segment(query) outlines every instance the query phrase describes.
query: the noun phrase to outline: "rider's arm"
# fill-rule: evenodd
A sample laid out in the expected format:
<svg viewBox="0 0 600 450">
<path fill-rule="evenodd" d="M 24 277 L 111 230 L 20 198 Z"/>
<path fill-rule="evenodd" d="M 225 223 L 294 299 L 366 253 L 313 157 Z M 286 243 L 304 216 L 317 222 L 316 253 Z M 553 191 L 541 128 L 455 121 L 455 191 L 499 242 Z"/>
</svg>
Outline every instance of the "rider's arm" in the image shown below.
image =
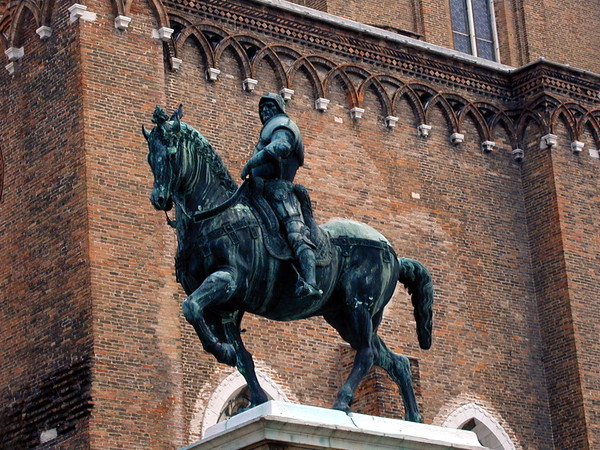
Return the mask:
<svg viewBox="0 0 600 450">
<path fill-rule="evenodd" d="M 270 143 L 259 152 L 254 154 L 246 164 L 242 172 L 242 178 L 246 177 L 250 170 L 265 163 L 269 159 L 285 159 L 291 155 L 293 148 L 294 136 L 290 131 L 284 128 L 278 128 L 272 134 Z"/>
<path fill-rule="evenodd" d="M 285 158 L 289 157 L 292 151 L 292 147 L 294 140 L 294 136 L 288 129 L 284 128 L 277 128 L 273 133 L 271 138 L 271 142 L 263 149 L 264 152 L 268 152 L 271 156 L 278 158 Z"/>
</svg>

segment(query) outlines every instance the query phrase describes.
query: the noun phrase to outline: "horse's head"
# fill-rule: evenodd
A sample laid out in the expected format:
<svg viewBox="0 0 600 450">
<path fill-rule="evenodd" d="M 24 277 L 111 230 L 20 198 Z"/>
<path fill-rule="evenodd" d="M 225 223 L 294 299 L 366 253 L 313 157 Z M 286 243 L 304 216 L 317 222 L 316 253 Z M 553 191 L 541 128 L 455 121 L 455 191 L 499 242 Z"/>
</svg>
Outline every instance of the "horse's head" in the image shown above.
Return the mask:
<svg viewBox="0 0 600 450">
<path fill-rule="evenodd" d="M 180 119 L 182 115 L 180 107 L 171 118 L 157 105 L 152 120 L 156 125 L 150 133 L 142 126 L 143 134 L 148 142 L 149 150 L 147 160 L 151 167 L 154 177 L 154 184 L 150 199 L 153 206 L 158 210 L 169 211 L 172 207 L 172 196 L 179 183 L 178 153 L 180 140 L 181 126 Z"/>
</svg>

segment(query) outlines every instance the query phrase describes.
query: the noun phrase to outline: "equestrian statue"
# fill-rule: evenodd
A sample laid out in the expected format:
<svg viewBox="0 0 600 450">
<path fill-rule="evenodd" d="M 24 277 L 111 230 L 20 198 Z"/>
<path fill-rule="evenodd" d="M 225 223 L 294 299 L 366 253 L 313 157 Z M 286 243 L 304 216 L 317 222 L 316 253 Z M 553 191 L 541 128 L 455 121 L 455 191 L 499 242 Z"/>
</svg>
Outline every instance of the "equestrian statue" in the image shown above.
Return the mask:
<svg viewBox="0 0 600 450">
<path fill-rule="evenodd" d="M 283 99 L 277 94 L 266 94 L 259 102 L 259 112 L 263 127 L 253 155 L 242 170 L 243 182 L 239 187 L 223 162 L 206 139 L 195 129 L 182 121 L 182 106 L 170 116 L 157 106 L 152 119 L 155 125 L 151 132 L 142 128 L 149 147 L 148 161 L 155 177 L 150 201 L 157 210 L 168 211 L 175 207 L 175 220 L 166 219 L 175 228 L 178 241 L 175 266 L 177 279 L 188 296 L 183 303 L 183 315 L 194 328 L 204 348 L 220 362 L 237 368 L 244 377 L 250 391 L 250 407 L 269 401 L 257 378 L 252 357 L 243 344 L 240 333 L 240 323 L 245 312 L 280 321 L 296 320 L 320 315 L 357 351 L 351 372 L 337 395 L 333 408 L 349 413 L 356 388 L 373 365 L 381 366 L 399 387 L 404 403 L 406 421 L 422 422 L 414 392 L 408 357 L 391 352 L 376 333 L 386 307 L 399 281 L 407 288 L 412 300 L 418 340 L 422 349 L 431 348 L 433 288 L 430 274 L 422 264 L 409 258 L 398 257 L 386 238 L 368 225 L 348 220 L 337 220 L 318 226 L 314 220 L 307 190 L 292 180 L 305 159 L 302 139 L 296 124 L 287 116 Z"/>
</svg>

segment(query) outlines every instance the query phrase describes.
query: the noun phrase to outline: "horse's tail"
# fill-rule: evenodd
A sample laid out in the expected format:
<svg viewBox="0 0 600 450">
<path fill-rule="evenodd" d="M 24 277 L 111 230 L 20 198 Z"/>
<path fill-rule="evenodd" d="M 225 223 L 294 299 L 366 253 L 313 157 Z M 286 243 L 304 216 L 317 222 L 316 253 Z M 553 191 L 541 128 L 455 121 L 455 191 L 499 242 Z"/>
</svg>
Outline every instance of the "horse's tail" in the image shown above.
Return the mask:
<svg viewBox="0 0 600 450">
<path fill-rule="evenodd" d="M 417 328 L 417 333 L 420 346 L 423 349 L 429 349 L 431 345 L 432 329 L 433 303 L 433 296 L 434 292 L 432 278 L 428 271 L 422 264 L 415 260 L 399 257 L 399 281 L 404 284 L 411 296 Z"/>
</svg>

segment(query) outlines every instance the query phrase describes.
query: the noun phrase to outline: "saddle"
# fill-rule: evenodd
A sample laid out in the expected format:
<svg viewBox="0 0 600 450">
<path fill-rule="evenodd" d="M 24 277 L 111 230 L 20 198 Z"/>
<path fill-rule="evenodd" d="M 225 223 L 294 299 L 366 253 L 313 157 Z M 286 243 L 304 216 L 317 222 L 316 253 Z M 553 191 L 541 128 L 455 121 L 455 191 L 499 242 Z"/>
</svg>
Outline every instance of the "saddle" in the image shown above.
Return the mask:
<svg viewBox="0 0 600 450">
<path fill-rule="evenodd" d="M 281 230 L 279 221 L 275 213 L 262 194 L 262 187 L 260 182 L 253 181 L 244 196 L 243 202 L 250 206 L 261 230 L 265 247 L 268 253 L 274 258 L 285 261 L 295 260 L 294 253 Z M 304 221 L 310 231 L 310 239 L 315 245 L 316 266 L 326 266 L 331 262 L 332 254 L 329 235 L 320 229 L 314 219 L 309 196 L 305 187 L 297 183 L 294 187 L 294 192 L 298 198 L 300 203 Z"/>
</svg>

